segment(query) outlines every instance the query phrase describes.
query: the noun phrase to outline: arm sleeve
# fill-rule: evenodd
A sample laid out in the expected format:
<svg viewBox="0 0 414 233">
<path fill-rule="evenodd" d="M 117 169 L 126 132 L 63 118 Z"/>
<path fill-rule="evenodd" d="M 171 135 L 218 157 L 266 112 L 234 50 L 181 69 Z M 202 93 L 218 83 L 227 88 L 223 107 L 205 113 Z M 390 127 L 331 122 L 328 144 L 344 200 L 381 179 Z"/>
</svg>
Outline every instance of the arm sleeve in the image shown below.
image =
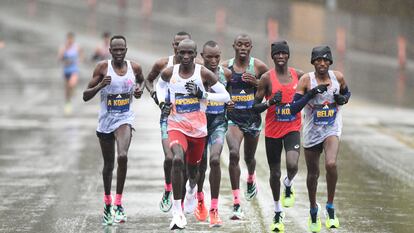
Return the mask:
<svg viewBox="0 0 414 233">
<path fill-rule="evenodd" d="M 165 101 L 168 91 L 168 82 L 166 82 L 161 78 L 159 78 L 157 83 L 156 86 L 156 91 L 157 99 L 158 99 L 160 103 Z"/>
<path fill-rule="evenodd" d="M 308 92 L 304 95 L 303 95 L 296 93 L 294 96 L 293 104 L 292 102 L 290 105 L 290 107 L 291 115 L 295 115 L 299 112 L 301 111 L 311 98 L 311 94 Z"/>
<path fill-rule="evenodd" d="M 349 90 L 347 86 L 345 86 L 345 88 L 340 90 L 340 94 L 346 97 L 347 102 L 348 102 L 351 96 L 351 92 Z"/>
<path fill-rule="evenodd" d="M 206 92 L 208 93 L 207 98 L 207 100 L 217 101 L 218 102 L 222 102 L 226 103 L 230 101 L 230 96 L 226 89 L 224 85 L 219 82 L 218 82 L 212 86 L 211 85 L 211 89 L 216 93 Z"/>
<path fill-rule="evenodd" d="M 256 103 L 254 104 L 252 109 L 257 113 L 261 113 L 265 111 L 265 110 L 269 108 L 268 103 L 267 101 L 260 103 Z"/>
</svg>

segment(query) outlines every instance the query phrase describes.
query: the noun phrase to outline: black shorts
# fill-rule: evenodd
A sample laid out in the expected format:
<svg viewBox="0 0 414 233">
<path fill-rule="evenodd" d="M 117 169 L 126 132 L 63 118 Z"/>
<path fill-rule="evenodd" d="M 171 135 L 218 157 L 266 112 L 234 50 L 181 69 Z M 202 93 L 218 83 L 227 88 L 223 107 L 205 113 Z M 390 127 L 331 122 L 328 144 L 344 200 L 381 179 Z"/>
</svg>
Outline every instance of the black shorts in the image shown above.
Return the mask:
<svg viewBox="0 0 414 233">
<path fill-rule="evenodd" d="M 104 140 L 113 140 L 115 139 L 114 132 L 108 133 L 104 133 L 96 131 L 96 134 L 99 139 Z"/>
<path fill-rule="evenodd" d="M 319 154 L 322 153 L 323 149 L 323 143 L 325 142 L 321 142 L 321 143 L 315 145 L 311 147 L 305 148 L 303 149 L 308 150 L 314 152 L 318 152 Z"/>
<path fill-rule="evenodd" d="M 277 164 L 281 162 L 281 153 L 284 146 L 286 152 L 291 151 L 297 151 L 299 154 L 300 148 L 300 134 L 298 131 L 294 131 L 287 134 L 281 138 L 275 138 L 265 137 L 266 154 L 267 156 L 268 164 Z"/>
<path fill-rule="evenodd" d="M 229 120 L 229 126 L 236 125 L 244 134 L 248 134 L 254 137 L 258 137 L 260 133 L 262 127 L 261 126 L 261 122 L 262 122 L 260 114 L 255 112 L 251 109 L 243 110 L 238 109 L 234 109 L 232 110 L 227 112 L 227 116 Z"/>
</svg>

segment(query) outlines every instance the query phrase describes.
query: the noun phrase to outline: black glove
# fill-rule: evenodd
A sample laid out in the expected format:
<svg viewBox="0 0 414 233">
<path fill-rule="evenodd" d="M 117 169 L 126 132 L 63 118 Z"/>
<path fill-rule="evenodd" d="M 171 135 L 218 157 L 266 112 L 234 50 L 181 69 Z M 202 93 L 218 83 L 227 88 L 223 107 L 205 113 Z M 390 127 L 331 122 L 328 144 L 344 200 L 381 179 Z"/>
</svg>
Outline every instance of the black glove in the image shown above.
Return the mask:
<svg viewBox="0 0 414 233">
<path fill-rule="evenodd" d="M 156 91 L 153 91 L 151 94 L 151 96 L 156 104 L 159 105 L 159 103 L 156 93 Z"/>
<path fill-rule="evenodd" d="M 203 91 L 201 91 L 201 90 L 196 83 L 193 82 L 195 81 L 190 81 L 185 84 L 185 87 L 189 94 L 193 95 L 200 99 L 204 98 L 203 97 Z"/>
<path fill-rule="evenodd" d="M 347 100 L 346 96 L 339 94 L 334 94 L 334 98 L 336 103 L 339 105 L 343 105 L 347 103 L 348 102 L 348 98 Z"/>
<path fill-rule="evenodd" d="M 171 111 L 172 105 L 173 104 L 169 102 L 167 103 L 162 102 L 160 105 L 161 111 L 161 115 L 164 117 L 170 116 L 169 115 Z"/>
<path fill-rule="evenodd" d="M 312 97 L 313 97 L 317 94 L 320 94 L 327 91 L 327 86 L 328 88 L 329 84 L 321 84 L 317 86 L 309 91 Z"/>
<path fill-rule="evenodd" d="M 269 106 L 273 105 L 277 104 L 275 105 L 280 105 L 280 104 L 282 100 L 282 93 L 279 89 L 278 93 L 277 91 L 274 96 L 270 99 L 269 98 L 268 104 L 269 102 Z"/>
</svg>

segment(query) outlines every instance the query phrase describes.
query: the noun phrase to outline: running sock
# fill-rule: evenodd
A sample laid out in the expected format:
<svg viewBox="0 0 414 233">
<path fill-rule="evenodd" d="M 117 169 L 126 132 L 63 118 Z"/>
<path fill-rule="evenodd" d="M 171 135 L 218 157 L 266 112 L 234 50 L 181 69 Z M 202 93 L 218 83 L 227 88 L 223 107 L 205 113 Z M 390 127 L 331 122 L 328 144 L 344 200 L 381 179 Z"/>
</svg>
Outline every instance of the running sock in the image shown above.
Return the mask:
<svg viewBox="0 0 414 233">
<path fill-rule="evenodd" d="M 197 198 L 199 202 L 204 200 L 204 193 L 202 192 L 197 192 Z"/>
<path fill-rule="evenodd" d="M 327 201 L 326 205 L 326 209 L 331 208 L 329 209 L 334 209 L 334 204 L 332 203 L 328 203 Z"/>
<path fill-rule="evenodd" d="M 249 173 L 247 180 L 248 183 L 253 183 L 255 180 L 255 174 L 257 173 L 255 173 L 251 175 Z"/>
<path fill-rule="evenodd" d="M 107 195 L 104 195 L 104 203 L 107 205 L 111 205 L 112 203 L 112 198 L 111 194 Z"/>
<path fill-rule="evenodd" d="M 114 205 L 122 205 L 122 194 L 116 194 L 115 199 Z"/>
<path fill-rule="evenodd" d="M 326 209 L 328 213 L 330 219 L 334 219 L 335 217 L 334 211 L 334 207 L 333 203 L 327 203 L 326 205 Z"/>
<path fill-rule="evenodd" d="M 292 186 L 293 182 L 293 178 L 292 180 L 289 180 L 288 176 L 287 178 L 286 176 L 283 182 L 286 187 L 288 187 Z"/>
<path fill-rule="evenodd" d="M 317 217 L 318 207 L 311 207 L 310 210 L 311 220 L 314 224 L 317 220 Z"/>
<path fill-rule="evenodd" d="M 233 204 L 240 204 L 240 189 L 235 189 L 237 190 L 232 190 L 233 196 Z"/>
<path fill-rule="evenodd" d="M 283 210 L 282 206 L 281 205 L 280 201 L 274 201 L 274 212 L 282 212 Z"/>
<path fill-rule="evenodd" d="M 212 199 L 211 200 L 211 206 L 210 210 L 217 209 L 218 209 L 218 198 L 214 198 Z"/>
<path fill-rule="evenodd" d="M 176 200 L 173 200 L 173 209 L 174 213 L 182 213 L 183 210 L 182 205 L 182 200 L 180 199 Z"/>
<path fill-rule="evenodd" d="M 167 184 L 166 182 L 165 184 L 165 191 L 167 192 L 171 192 L 172 190 L 172 183 Z"/>
</svg>

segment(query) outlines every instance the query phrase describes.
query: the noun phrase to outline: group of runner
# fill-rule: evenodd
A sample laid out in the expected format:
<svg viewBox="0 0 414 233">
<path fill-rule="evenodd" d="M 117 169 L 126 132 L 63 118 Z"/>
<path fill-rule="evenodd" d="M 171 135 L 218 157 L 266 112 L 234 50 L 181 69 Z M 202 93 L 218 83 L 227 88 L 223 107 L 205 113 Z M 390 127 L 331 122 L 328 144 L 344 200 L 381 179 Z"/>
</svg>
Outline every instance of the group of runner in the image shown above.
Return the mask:
<svg viewBox="0 0 414 233">
<path fill-rule="evenodd" d="M 308 228 L 313 232 L 321 231 L 320 208 L 316 198 L 320 154 L 324 151 L 328 197 L 325 208 L 327 212 L 326 228 L 339 228 L 339 223 L 333 204 L 338 174 L 336 164 L 342 125 L 341 106 L 348 102 L 350 94 L 342 73 L 328 69 L 333 62 L 332 54 L 328 45 L 312 48 L 311 61 L 315 70 L 308 73 L 288 66 L 290 51 L 287 41 L 278 41 L 271 44 L 271 55 L 275 68 L 270 68 L 262 61 L 251 56 L 252 40 L 247 34 L 236 35 L 233 45 L 235 53 L 234 58 L 221 62 L 221 49 L 215 41 L 208 41 L 202 46 L 201 60 L 197 58 L 197 47 L 189 33 L 180 32 L 175 35 L 172 43 L 174 54 L 156 61 L 145 81 L 139 64 L 124 59 L 127 51 L 126 40 L 123 36 L 112 36 L 109 49 L 112 59 L 99 62 L 94 70 L 93 77 L 83 95 L 85 101 L 91 100 L 99 91 L 101 96 L 101 107 L 97 132 L 104 160 L 103 176 L 104 186 L 104 205 L 103 224 L 107 225 L 126 221 L 126 215 L 122 205 L 122 193 L 126 175 L 128 150 L 132 135 L 134 115 L 131 109 L 132 97 L 140 98 L 145 86 L 160 109 L 160 121 L 161 137 L 164 153 L 164 169 L 165 187 L 159 206 L 162 212 L 172 211 L 171 229 L 184 229 L 187 223 L 184 213 L 194 213 L 198 221 L 206 221 L 209 216 L 210 228 L 223 225 L 218 210 L 219 191 L 221 178 L 220 157 L 226 136 L 229 152 L 229 171 L 233 197 L 233 212 L 229 219 L 236 220 L 243 218 L 240 194 L 240 147 L 244 139 L 244 159 L 248 172 L 245 196 L 247 201 L 254 199 L 258 192 L 255 174 L 256 161 L 255 154 L 262 126 L 261 113 L 267 110 L 265 124 L 265 144 L 270 173 L 269 181 L 274 201 L 274 217 L 269 230 L 276 232 L 284 231 L 284 208 L 292 207 L 295 202 L 294 178 L 297 172 L 300 149 L 301 127 L 307 171 L 307 183 L 310 205 Z M 203 186 L 207 164 L 211 165 L 209 177 L 211 194 L 210 209 L 205 208 Z M 117 184 L 115 200 L 113 204 L 110 189 L 115 157 L 115 141 L 117 145 Z M 280 192 L 281 158 L 283 147 L 286 153 L 287 176 L 283 180 L 284 190 Z"/>
</svg>

